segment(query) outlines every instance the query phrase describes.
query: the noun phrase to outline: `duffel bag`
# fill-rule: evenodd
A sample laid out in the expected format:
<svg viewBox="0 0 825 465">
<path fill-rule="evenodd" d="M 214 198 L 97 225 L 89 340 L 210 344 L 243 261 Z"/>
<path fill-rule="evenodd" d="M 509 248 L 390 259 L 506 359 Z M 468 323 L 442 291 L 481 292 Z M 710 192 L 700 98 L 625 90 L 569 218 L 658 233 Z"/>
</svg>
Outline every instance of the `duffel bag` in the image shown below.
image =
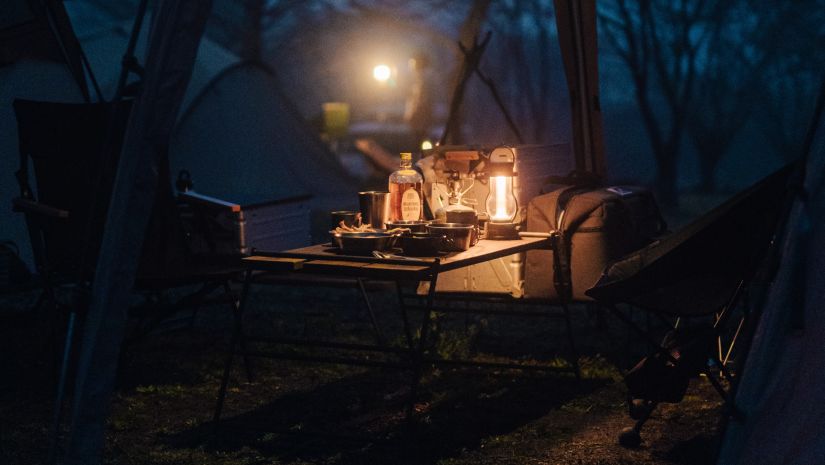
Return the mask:
<svg viewBox="0 0 825 465">
<path fill-rule="evenodd" d="M 666 226 L 652 193 L 646 188 L 627 186 L 600 188 L 572 185 L 557 185 L 551 187 L 547 193 L 534 198 L 528 205 L 526 230 L 533 232 L 553 232 L 556 238 L 554 250 L 537 250 L 527 252 L 525 271 L 525 297 L 546 298 L 567 302 L 573 300 L 592 300 L 583 293 L 597 282 L 607 264 L 651 242 L 666 231 Z"/>
</svg>

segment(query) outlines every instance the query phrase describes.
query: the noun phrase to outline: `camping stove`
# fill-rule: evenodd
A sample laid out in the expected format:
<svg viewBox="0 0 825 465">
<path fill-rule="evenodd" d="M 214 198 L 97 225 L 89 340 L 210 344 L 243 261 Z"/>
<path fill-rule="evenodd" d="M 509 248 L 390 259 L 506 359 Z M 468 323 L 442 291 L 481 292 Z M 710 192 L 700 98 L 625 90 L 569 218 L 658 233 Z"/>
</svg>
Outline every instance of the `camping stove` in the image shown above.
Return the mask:
<svg viewBox="0 0 825 465">
<path fill-rule="evenodd" d="M 487 233 L 498 231 L 499 239 L 517 238 L 517 228 L 526 221 L 527 206 L 532 198 L 540 194 L 549 177 L 567 174 L 573 168 L 572 163 L 573 158 L 568 144 L 552 145 L 530 145 L 487 147 L 473 146 L 452 146 L 436 147 L 417 163 L 424 175 L 424 190 L 430 211 L 436 219 L 444 215 L 450 205 L 450 198 L 460 192 L 460 205 L 473 208 Z M 522 253 L 441 274 L 438 281 L 438 292 L 463 292 L 508 293 L 519 298 L 522 293 L 524 258 Z M 496 188 L 503 188 L 503 192 L 496 194 Z M 512 202 L 508 202 L 507 196 L 512 196 Z M 508 178 L 503 181 L 499 180 L 501 176 Z M 494 192 L 491 198 L 491 184 Z"/>
</svg>

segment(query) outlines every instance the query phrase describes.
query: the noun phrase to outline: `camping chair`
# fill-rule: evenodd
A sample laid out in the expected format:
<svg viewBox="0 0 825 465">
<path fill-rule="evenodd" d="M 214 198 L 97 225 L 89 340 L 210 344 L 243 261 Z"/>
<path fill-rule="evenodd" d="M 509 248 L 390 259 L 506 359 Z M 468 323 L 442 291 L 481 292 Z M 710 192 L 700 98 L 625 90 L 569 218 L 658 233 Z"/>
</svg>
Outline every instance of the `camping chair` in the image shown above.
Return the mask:
<svg viewBox="0 0 825 465">
<path fill-rule="evenodd" d="M 787 183 L 793 168 L 789 165 L 755 184 L 681 230 L 663 238 L 609 265 L 600 280 L 586 294 L 602 304 L 649 343 L 655 349 L 626 375 L 630 416 L 637 420 L 634 427 L 624 429 L 618 441 L 628 447 L 636 447 L 641 443 L 640 430 L 659 402 L 679 402 L 684 395 L 690 377 L 703 373 L 726 402 L 726 411 L 736 416 L 736 408 L 713 371 L 719 371 L 728 379 L 729 375 L 720 358 L 728 358 L 715 353 L 716 338 L 722 334 L 739 300 L 752 280 L 772 240 L 775 228 L 782 211 Z M 656 341 L 650 331 L 642 328 L 618 308 L 621 302 L 639 308 L 660 319 L 670 330 L 663 341 Z M 712 322 L 708 325 L 689 328 L 680 327 L 679 323 L 687 319 L 698 319 Z M 671 324 L 668 318 L 677 317 L 676 324 Z"/>
<path fill-rule="evenodd" d="M 71 357 L 76 321 L 88 304 L 88 290 L 94 274 L 123 135 L 131 106 L 131 102 L 123 102 L 114 107 L 110 104 L 71 104 L 15 100 L 14 107 L 18 124 L 20 168 L 16 174 L 22 196 L 13 199 L 14 211 L 24 213 L 43 297 L 53 315 L 53 334 L 57 335 L 60 320 L 68 317 L 60 375 L 57 386 L 56 407 L 52 435 L 56 442 L 60 423 L 60 415 Z M 129 311 L 133 315 L 137 312 L 140 320 L 134 333 L 125 340 L 126 345 L 146 334 L 161 321 L 182 308 L 195 308 L 206 302 L 228 304 L 233 315 L 237 313 L 238 296 L 229 285 L 240 273 L 238 266 L 228 266 L 226 260 L 216 261 L 207 256 L 195 256 L 187 252 L 185 236 L 171 188 L 168 167 L 161 167 L 155 205 L 141 253 L 134 290 L 145 297 L 145 302 Z M 155 305 L 160 294 L 176 288 L 184 296 L 165 306 Z M 56 292 L 60 286 L 67 286 L 73 294 L 67 305 L 60 305 Z M 36 193 L 29 185 L 29 161 L 33 167 Z M 208 300 L 217 290 L 220 294 Z"/>
</svg>

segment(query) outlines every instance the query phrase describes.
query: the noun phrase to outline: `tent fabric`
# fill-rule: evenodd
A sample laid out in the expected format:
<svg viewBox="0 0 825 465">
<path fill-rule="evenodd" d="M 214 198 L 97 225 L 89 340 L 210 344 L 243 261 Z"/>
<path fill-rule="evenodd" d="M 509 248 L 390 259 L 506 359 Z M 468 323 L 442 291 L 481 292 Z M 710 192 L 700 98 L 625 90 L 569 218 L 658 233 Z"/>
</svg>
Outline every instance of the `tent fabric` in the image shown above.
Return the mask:
<svg viewBox="0 0 825 465">
<path fill-rule="evenodd" d="M 596 18 L 596 0 L 554 0 L 554 5 L 559 42 L 562 54 L 570 98 L 573 127 L 573 144 L 577 169 L 605 176 L 606 172 L 602 118 L 599 100 L 598 53 Z"/>
<path fill-rule="evenodd" d="M 825 463 L 825 335 L 825 314 L 822 310 L 825 299 L 825 247 L 821 244 L 825 234 L 825 121 L 821 116 L 806 165 L 802 193 L 794 201 L 780 241 L 780 264 L 773 283 L 762 306 L 759 324 L 754 334 L 740 386 L 735 399 L 737 407 L 744 413 L 744 421 L 729 420 L 719 457 L 718 464 L 802 464 Z"/>
<path fill-rule="evenodd" d="M 190 101 L 190 106 L 180 118 L 170 149 L 170 162 L 173 175 L 184 168 L 191 173 L 195 190 L 214 197 L 241 204 L 253 204 L 307 194 L 315 196 L 311 206 L 320 208 L 330 203 L 340 202 L 343 195 L 351 197 L 351 203 L 355 204 L 357 187 L 347 175 L 334 154 L 327 149 L 319 138 L 304 121 L 286 97 L 281 94 L 273 72 L 263 64 L 245 60 L 225 68 Z"/>
<path fill-rule="evenodd" d="M 182 103 L 179 123 L 173 131 L 170 149 L 171 177 L 176 177 L 178 168 L 195 166 L 195 189 L 204 194 L 239 203 L 249 200 L 276 201 L 287 191 L 290 197 L 302 193 L 315 195 L 310 205 L 315 211 L 357 208 L 356 186 L 335 157 L 305 124 L 300 114 L 292 108 L 289 99 L 297 96 L 281 94 L 271 70 L 250 65 L 217 43 L 205 37 L 200 42 L 191 79 Z M 11 105 L 13 98 L 61 102 L 82 102 L 82 97 L 66 67 L 61 64 L 23 60 L 0 69 L 0 78 L 7 86 L 0 86 L 0 118 L 0 140 L 5 142 L 0 149 L 11 154 L 17 153 L 17 130 Z M 133 21 L 119 21 L 90 1 L 78 0 L 64 3 L 75 31 L 106 98 L 111 99 L 116 88 L 122 57 L 128 41 Z M 21 215 L 0 208 L 0 239 L 16 241 L 29 268 L 33 266 L 25 225 Z M 0 182 L 0 194 L 7 200 L 19 194 L 13 175 L 18 163 L 17 157 L 5 157 L 0 171 L 7 173 L 4 182 Z M 232 172 L 239 165 L 249 171 L 239 173 L 240 181 L 211 179 L 199 170 Z M 145 53 L 149 27 L 143 27 L 135 56 L 142 57 Z M 196 132 L 196 126 L 208 132 L 207 137 Z M 242 120 L 249 123 L 246 128 L 234 123 Z M 235 98 L 227 99 L 217 95 L 217 91 Z M 206 153 L 220 158 L 208 161 Z M 244 188 L 239 191 L 232 190 L 238 183 Z M 255 130 L 267 132 L 250 136 Z M 217 118 L 222 113 L 232 117 Z M 68 84 L 56 87 L 55 82 Z M 244 82 L 246 76 L 254 82 Z M 229 105 L 223 109 L 218 103 Z M 218 141 L 223 145 L 210 145 Z"/>
<path fill-rule="evenodd" d="M 314 197 L 310 205 L 313 209 L 336 209 L 357 207 L 356 185 L 335 156 L 305 122 L 290 100 L 298 97 L 284 94 L 273 70 L 258 62 L 246 61 L 205 36 L 199 45 L 195 64 L 169 148 L 171 174 L 174 179 L 180 169 L 187 169 L 192 175 L 195 190 L 203 194 L 241 204 L 274 201 L 311 193 Z M 131 28 L 131 22 L 117 21 L 94 5 L 80 1 L 67 6 L 76 26 L 81 43 L 87 53 L 105 95 L 111 97 L 117 82 L 121 59 Z M 141 56 L 146 47 L 148 30 L 145 26 L 137 43 L 137 56 Z"/>
<path fill-rule="evenodd" d="M 101 462 L 108 413 L 122 339 L 124 335 L 128 303 L 135 278 L 143 237 L 150 217 L 161 165 L 165 160 L 168 144 L 194 64 L 198 47 L 211 7 L 211 2 L 200 0 L 163 0 L 153 16 L 142 89 L 134 105 L 126 130 L 93 284 L 89 310 L 84 322 L 81 347 L 77 368 L 72 415 L 72 426 L 65 463 L 69 465 L 96 464 Z"/>
<path fill-rule="evenodd" d="M 786 196 L 786 185 L 794 165 L 788 165 L 732 198 L 687 226 L 611 264 L 597 284 L 585 293 L 597 300 L 604 302 L 628 302 L 643 308 L 674 315 L 699 315 L 713 313 L 727 302 L 740 280 L 747 278 L 755 270 L 769 245 Z"/>
</svg>

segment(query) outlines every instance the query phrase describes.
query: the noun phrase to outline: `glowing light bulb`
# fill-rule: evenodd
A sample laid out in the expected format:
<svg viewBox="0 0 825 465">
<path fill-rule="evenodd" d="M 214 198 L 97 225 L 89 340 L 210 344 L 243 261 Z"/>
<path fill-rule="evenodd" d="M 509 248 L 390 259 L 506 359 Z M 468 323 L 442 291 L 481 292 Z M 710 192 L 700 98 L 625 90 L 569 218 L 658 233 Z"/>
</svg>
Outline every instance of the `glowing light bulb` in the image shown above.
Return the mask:
<svg viewBox="0 0 825 465">
<path fill-rule="evenodd" d="M 391 69 L 386 65 L 380 64 L 375 66 L 373 70 L 373 77 L 378 81 L 383 83 L 387 81 L 391 76 Z"/>
</svg>

